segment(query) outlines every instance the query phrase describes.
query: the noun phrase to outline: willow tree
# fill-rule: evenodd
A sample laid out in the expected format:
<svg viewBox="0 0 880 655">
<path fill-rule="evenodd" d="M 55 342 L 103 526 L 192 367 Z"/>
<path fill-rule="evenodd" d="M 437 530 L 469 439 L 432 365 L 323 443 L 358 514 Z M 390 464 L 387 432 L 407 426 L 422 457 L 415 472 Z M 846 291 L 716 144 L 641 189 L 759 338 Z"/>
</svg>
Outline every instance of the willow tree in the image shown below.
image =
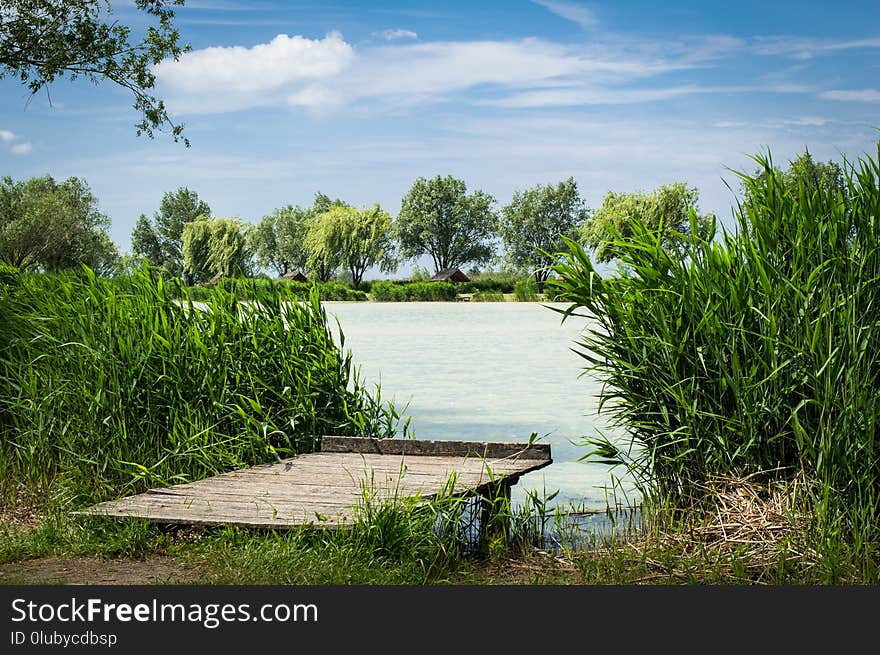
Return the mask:
<svg viewBox="0 0 880 655">
<path fill-rule="evenodd" d="M 184 225 L 183 236 L 184 271 L 194 283 L 203 283 L 216 276 L 231 277 L 246 275 L 250 272 L 250 262 L 251 254 L 247 246 L 247 231 L 241 221 L 231 218 L 211 218 L 201 217 L 197 220 Z"/>
<path fill-rule="evenodd" d="M 632 221 L 636 221 L 658 237 L 665 250 L 683 255 L 687 250 L 691 237 L 691 211 L 695 220 L 696 236 L 701 239 L 708 238 L 712 231 L 715 219 L 713 214 L 700 215 L 698 211 L 698 190 L 682 182 L 660 186 L 651 193 L 638 192 L 628 193 L 607 192 L 600 208 L 595 211 L 591 219 L 584 224 L 582 232 L 583 241 L 594 250 L 598 261 L 607 262 L 616 258 L 619 252 L 616 242 L 622 241 L 627 242 L 633 240 Z"/>
<path fill-rule="evenodd" d="M 378 264 L 383 270 L 390 271 L 394 268 L 393 246 L 390 234 L 392 220 L 390 215 L 377 204 L 370 208 L 359 209 L 349 206 L 334 206 L 322 214 L 314 221 L 306 239 L 307 247 L 313 260 L 317 262 L 333 262 L 345 268 L 350 275 L 354 288 L 358 289 L 367 269 Z"/>
<path fill-rule="evenodd" d="M 497 228 L 505 247 L 507 260 L 515 266 L 532 271 L 538 292 L 542 292 L 544 283 L 547 279 L 555 260 L 551 254 L 560 248 L 560 237 L 575 238 L 588 216 L 588 209 L 579 194 L 575 180 L 570 178 L 555 185 L 538 186 L 522 191 L 515 192 L 510 203 L 502 208 Z"/>
</svg>

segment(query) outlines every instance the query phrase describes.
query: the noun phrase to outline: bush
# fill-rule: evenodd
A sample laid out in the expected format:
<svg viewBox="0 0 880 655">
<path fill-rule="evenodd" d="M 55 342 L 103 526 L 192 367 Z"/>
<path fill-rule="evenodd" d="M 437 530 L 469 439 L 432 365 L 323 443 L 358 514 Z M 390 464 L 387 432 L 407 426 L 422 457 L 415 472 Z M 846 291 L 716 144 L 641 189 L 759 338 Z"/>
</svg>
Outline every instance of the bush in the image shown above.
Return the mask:
<svg viewBox="0 0 880 655">
<path fill-rule="evenodd" d="M 461 283 L 459 289 L 461 293 L 493 292 L 494 293 L 513 293 L 515 285 L 519 280 L 523 279 L 523 275 L 508 273 L 483 273 L 467 282 Z"/>
<path fill-rule="evenodd" d="M 471 302 L 505 302 L 504 294 L 500 293 L 488 292 L 476 292 L 471 297 Z"/>
<path fill-rule="evenodd" d="M 215 288 L 225 292 L 235 294 L 240 300 L 251 300 L 261 293 L 274 293 L 290 301 L 309 299 L 313 286 L 317 287 L 320 299 L 324 301 L 367 301 L 367 294 L 361 290 L 354 290 L 350 286 L 336 282 L 310 282 L 306 283 L 287 280 L 272 280 L 261 278 L 221 278 L 215 287 L 191 287 L 190 292 L 194 299 L 203 300 L 209 298 Z"/>
<path fill-rule="evenodd" d="M 536 284 L 533 278 L 527 278 L 529 279 L 520 280 L 515 284 L 513 293 L 516 301 L 525 302 L 537 301 L 539 297 L 538 296 Z"/>
<path fill-rule="evenodd" d="M 314 449 L 320 434 L 394 435 L 397 413 L 367 392 L 353 370 L 351 354 L 338 350 L 316 291 L 305 302 L 291 303 L 276 284 L 231 285 L 238 291 L 246 288 L 251 303 L 241 303 L 239 296 L 221 286 L 210 291 L 201 310 L 191 304 L 191 291 L 146 272 L 108 282 L 87 272 L 22 276 L 19 285 L 0 302 L 0 489 L 9 495 L 19 484 L 36 493 L 52 488 L 64 501 L 79 504 L 163 484 L 193 479 Z"/>
<path fill-rule="evenodd" d="M 877 156 L 847 167 L 845 193 L 801 180 L 793 188 L 768 158 L 756 158 L 763 171 L 757 176 L 742 175 L 749 201 L 736 212 L 738 230 L 704 242 L 692 235 L 688 258 L 678 258 L 660 248 L 654 235 L 638 223 L 632 223 L 633 239 L 617 241 L 624 273 L 602 278 L 578 243 L 567 242 L 570 254 L 560 254 L 555 269 L 562 279 L 548 284 L 569 305 L 566 314 L 585 309 L 596 321 L 580 345 L 591 370 L 606 383 L 601 405 L 609 409 L 634 451 L 607 440 L 594 440 L 592 455 L 606 461 L 628 465 L 643 487 L 680 506 L 703 496 L 705 484 L 715 476 L 728 475 L 783 480 L 803 475 L 813 493 L 815 515 L 826 535 L 846 533 L 859 542 L 880 538 L 880 384 L 880 283 L 880 145 Z"/>
<path fill-rule="evenodd" d="M 457 292 L 454 284 L 447 282 L 406 282 L 402 283 L 395 281 L 380 281 L 372 283 L 371 292 L 373 300 L 385 302 L 443 301 L 450 301 L 455 299 Z"/>
</svg>

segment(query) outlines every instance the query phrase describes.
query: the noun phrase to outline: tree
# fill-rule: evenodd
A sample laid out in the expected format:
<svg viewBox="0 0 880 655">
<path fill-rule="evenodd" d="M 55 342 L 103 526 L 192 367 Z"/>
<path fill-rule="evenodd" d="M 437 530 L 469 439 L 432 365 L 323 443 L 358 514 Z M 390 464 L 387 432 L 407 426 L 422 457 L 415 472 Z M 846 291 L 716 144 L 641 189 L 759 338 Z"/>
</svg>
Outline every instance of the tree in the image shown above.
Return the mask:
<svg viewBox="0 0 880 655">
<path fill-rule="evenodd" d="M 363 275 L 368 268 L 377 264 L 387 271 L 393 270 L 394 263 L 390 234 L 391 216 L 377 205 L 371 208 L 358 209 L 350 206 L 334 206 L 319 216 L 313 223 L 307 238 L 309 249 L 316 261 L 333 261 L 346 268 L 355 289 L 359 288 Z"/>
<path fill-rule="evenodd" d="M 16 76 L 34 95 L 58 78 L 85 78 L 96 84 L 107 80 L 131 92 L 134 97 L 133 108 L 141 114 L 141 120 L 136 125 L 137 134 L 153 137 L 153 131 L 167 125 L 175 142 L 182 139 L 188 147 L 189 141 L 182 136 L 183 126 L 175 124 L 168 115 L 163 102 L 150 95 L 156 81 L 151 67 L 170 56 L 176 60 L 190 47 L 178 45 L 179 33 L 173 26 L 174 13 L 172 6 L 183 5 L 183 0 L 135 0 L 135 7 L 156 19 L 156 24 L 148 26 L 142 42 L 130 41 L 131 28 L 121 24 L 115 19 L 109 2 L 100 0 L 4 0 L 0 15 L 0 77 Z"/>
<path fill-rule="evenodd" d="M 306 235 L 304 241 L 304 246 L 307 256 L 306 266 L 319 281 L 326 282 L 332 278 L 340 263 L 338 254 L 326 249 L 321 246 L 321 229 L 319 225 L 324 215 L 334 208 L 348 207 L 349 205 L 339 198 L 333 199 L 321 192 L 317 192 L 313 201 L 312 207 L 308 210 L 305 225 Z"/>
<path fill-rule="evenodd" d="M 205 282 L 216 276 L 232 277 L 250 274 L 250 252 L 247 247 L 248 237 L 245 227 L 239 220 L 231 218 L 211 218 L 201 217 L 184 225 L 182 238 L 184 261 L 184 271 L 193 284 Z"/>
<path fill-rule="evenodd" d="M 109 275 L 115 272 L 119 262 L 118 249 L 107 234 L 110 224 L 110 218 L 99 211 L 97 200 L 84 180 L 72 177 L 59 184 L 50 175 L 17 182 L 6 176 L 0 184 L 0 260 L 21 270 L 32 271 L 57 271 L 86 264 L 100 274 Z"/>
<path fill-rule="evenodd" d="M 578 192 L 577 185 L 572 177 L 555 185 L 537 186 L 522 192 L 515 192 L 511 202 L 502 209 L 498 225 L 500 235 L 505 246 L 508 261 L 514 266 L 523 267 L 533 272 L 537 289 L 540 293 L 555 261 L 551 253 L 556 250 L 560 235 L 574 239 L 588 217 L 588 211 Z"/>
<path fill-rule="evenodd" d="M 305 242 L 310 216 L 310 210 L 289 205 L 286 207 L 277 209 L 271 214 L 264 217 L 250 233 L 250 244 L 259 266 L 271 268 L 281 276 L 291 270 L 306 268 L 308 256 L 305 246 Z"/>
<path fill-rule="evenodd" d="M 789 167 L 781 172 L 781 179 L 786 190 L 794 194 L 799 194 L 799 187 L 803 186 L 805 190 L 813 190 L 830 191 L 838 195 L 849 209 L 850 200 L 843 168 L 837 163 L 832 161 L 824 162 L 816 162 L 808 150 L 789 163 Z M 752 203 L 750 185 L 743 183 L 742 188 L 745 205 Z M 763 168 L 755 172 L 751 179 L 757 179 L 763 181 L 768 172 Z"/>
<path fill-rule="evenodd" d="M 181 187 L 175 191 L 165 193 L 161 201 L 159 211 L 155 214 L 152 222 L 144 215 L 139 216 L 132 234 L 132 250 L 135 255 L 142 257 L 153 265 L 162 267 L 175 277 L 185 276 L 182 246 L 182 236 L 185 225 L 202 217 L 211 216 L 211 210 L 207 203 L 201 200 L 196 193 L 185 187 Z M 192 284 L 192 280 L 187 278 L 187 283 Z"/>
<path fill-rule="evenodd" d="M 329 230 L 322 224 L 329 215 L 329 211 L 319 214 L 313 214 L 309 217 L 304 245 L 307 255 L 307 268 L 319 282 L 327 282 L 332 278 L 340 263 L 339 251 L 325 246 L 328 239 L 325 235 Z"/>
<path fill-rule="evenodd" d="M 485 263 L 493 256 L 492 241 L 496 216 L 492 209 L 493 197 L 479 190 L 468 196 L 464 181 L 448 176 L 444 178 L 439 175 L 431 179 L 418 178 L 402 201 L 401 208 L 394 227 L 394 234 L 399 245 L 400 255 L 404 258 L 415 258 L 426 254 L 431 256 L 436 271 L 454 267 L 461 267 L 470 262 Z"/>
<path fill-rule="evenodd" d="M 583 226 L 582 235 L 584 241 L 595 250 L 598 262 L 607 262 L 616 258 L 614 240 L 631 240 L 632 230 L 629 221 L 633 219 L 640 222 L 653 232 L 661 232 L 661 242 L 667 249 L 684 253 L 691 233 L 690 222 L 690 211 L 697 212 L 698 190 L 683 183 L 676 183 L 668 185 L 662 185 L 651 193 L 634 192 L 630 193 L 608 192 L 602 205 Z M 697 236 L 702 239 L 708 238 L 715 220 L 712 214 L 700 215 L 696 214 Z"/>
</svg>

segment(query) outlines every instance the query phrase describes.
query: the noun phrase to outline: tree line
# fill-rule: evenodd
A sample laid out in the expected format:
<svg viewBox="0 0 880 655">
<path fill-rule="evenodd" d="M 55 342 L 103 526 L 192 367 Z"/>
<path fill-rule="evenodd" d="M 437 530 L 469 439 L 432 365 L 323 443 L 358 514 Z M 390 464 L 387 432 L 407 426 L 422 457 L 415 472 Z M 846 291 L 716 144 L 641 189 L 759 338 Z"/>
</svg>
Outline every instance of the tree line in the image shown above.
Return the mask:
<svg viewBox="0 0 880 655">
<path fill-rule="evenodd" d="M 607 254 L 600 248 L 627 212 L 638 211 L 651 221 L 661 210 L 676 213 L 670 229 L 685 229 L 689 210 L 696 207 L 697 191 L 681 183 L 662 187 L 652 193 L 610 194 L 597 212 L 589 210 L 573 178 L 515 192 L 509 203 L 499 208 L 494 196 L 479 190 L 469 192 L 465 182 L 452 176 L 418 177 L 403 198 L 396 218 L 378 205 L 359 207 L 317 192 L 310 206 L 289 205 L 276 209 L 253 225 L 234 219 L 212 217 L 208 206 L 186 187 L 167 193 L 152 220 L 141 215 L 132 234 L 133 254 L 197 284 L 218 276 L 252 275 L 258 269 L 270 270 L 279 277 L 297 270 L 318 281 L 327 281 L 341 270 L 356 289 L 372 266 L 393 273 L 403 261 L 430 258 L 436 273 L 445 269 L 485 266 L 499 254 L 508 265 L 533 275 L 539 290 L 549 276 L 552 254 L 562 246 L 562 236 L 591 244 L 602 258 Z"/>
<path fill-rule="evenodd" d="M 111 220 L 97 209 L 97 200 L 84 181 L 74 177 L 59 183 L 48 176 L 16 182 L 7 176 L 0 184 L 0 261 L 28 271 L 55 271 L 84 264 L 104 275 L 118 274 L 125 267 L 147 262 L 194 286 L 218 277 L 253 276 L 265 269 L 278 276 L 300 270 L 309 278 L 325 282 L 341 272 L 356 289 L 372 266 L 390 274 L 406 261 L 429 257 L 436 272 L 446 269 L 484 266 L 498 256 L 509 266 L 532 275 L 540 292 L 551 270 L 552 254 L 562 248 L 562 236 L 589 247 L 598 262 L 615 260 L 615 243 L 628 239 L 632 217 L 656 232 L 665 248 L 685 254 L 693 232 L 701 239 L 711 236 L 716 217 L 699 212 L 697 190 L 681 182 L 663 185 L 650 192 L 607 192 L 599 208 L 590 210 L 572 178 L 515 192 L 508 203 L 498 208 L 496 198 L 480 190 L 469 192 L 463 179 L 439 176 L 417 178 L 403 198 L 396 218 L 377 204 L 358 207 L 318 192 L 309 206 L 286 204 L 252 224 L 235 217 L 218 217 L 197 193 L 185 187 L 165 193 L 152 219 L 143 214 L 137 220 L 131 235 L 131 255 L 122 256 L 107 233 Z M 838 164 L 816 162 L 805 152 L 783 174 L 793 191 L 801 181 L 842 187 L 843 174 Z"/>
</svg>

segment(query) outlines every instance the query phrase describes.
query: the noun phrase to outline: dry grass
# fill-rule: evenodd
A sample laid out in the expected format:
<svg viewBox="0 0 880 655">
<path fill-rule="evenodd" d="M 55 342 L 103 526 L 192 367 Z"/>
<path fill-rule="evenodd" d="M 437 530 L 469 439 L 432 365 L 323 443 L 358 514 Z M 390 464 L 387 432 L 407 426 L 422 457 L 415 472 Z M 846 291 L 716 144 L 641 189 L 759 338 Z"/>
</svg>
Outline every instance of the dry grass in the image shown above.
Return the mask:
<svg viewBox="0 0 880 655">
<path fill-rule="evenodd" d="M 692 507 L 682 513 L 686 521 L 671 521 L 666 525 L 657 525 L 648 532 L 644 543 L 633 547 L 664 550 L 679 553 L 684 561 L 707 557 L 718 565 L 732 567 L 734 562 L 758 583 L 763 573 L 782 564 L 798 564 L 800 568 L 814 566 L 821 559 L 817 550 L 805 545 L 814 519 L 803 504 L 803 480 L 759 482 L 750 477 L 717 476 L 703 486 L 706 494 L 699 506 Z"/>
</svg>

